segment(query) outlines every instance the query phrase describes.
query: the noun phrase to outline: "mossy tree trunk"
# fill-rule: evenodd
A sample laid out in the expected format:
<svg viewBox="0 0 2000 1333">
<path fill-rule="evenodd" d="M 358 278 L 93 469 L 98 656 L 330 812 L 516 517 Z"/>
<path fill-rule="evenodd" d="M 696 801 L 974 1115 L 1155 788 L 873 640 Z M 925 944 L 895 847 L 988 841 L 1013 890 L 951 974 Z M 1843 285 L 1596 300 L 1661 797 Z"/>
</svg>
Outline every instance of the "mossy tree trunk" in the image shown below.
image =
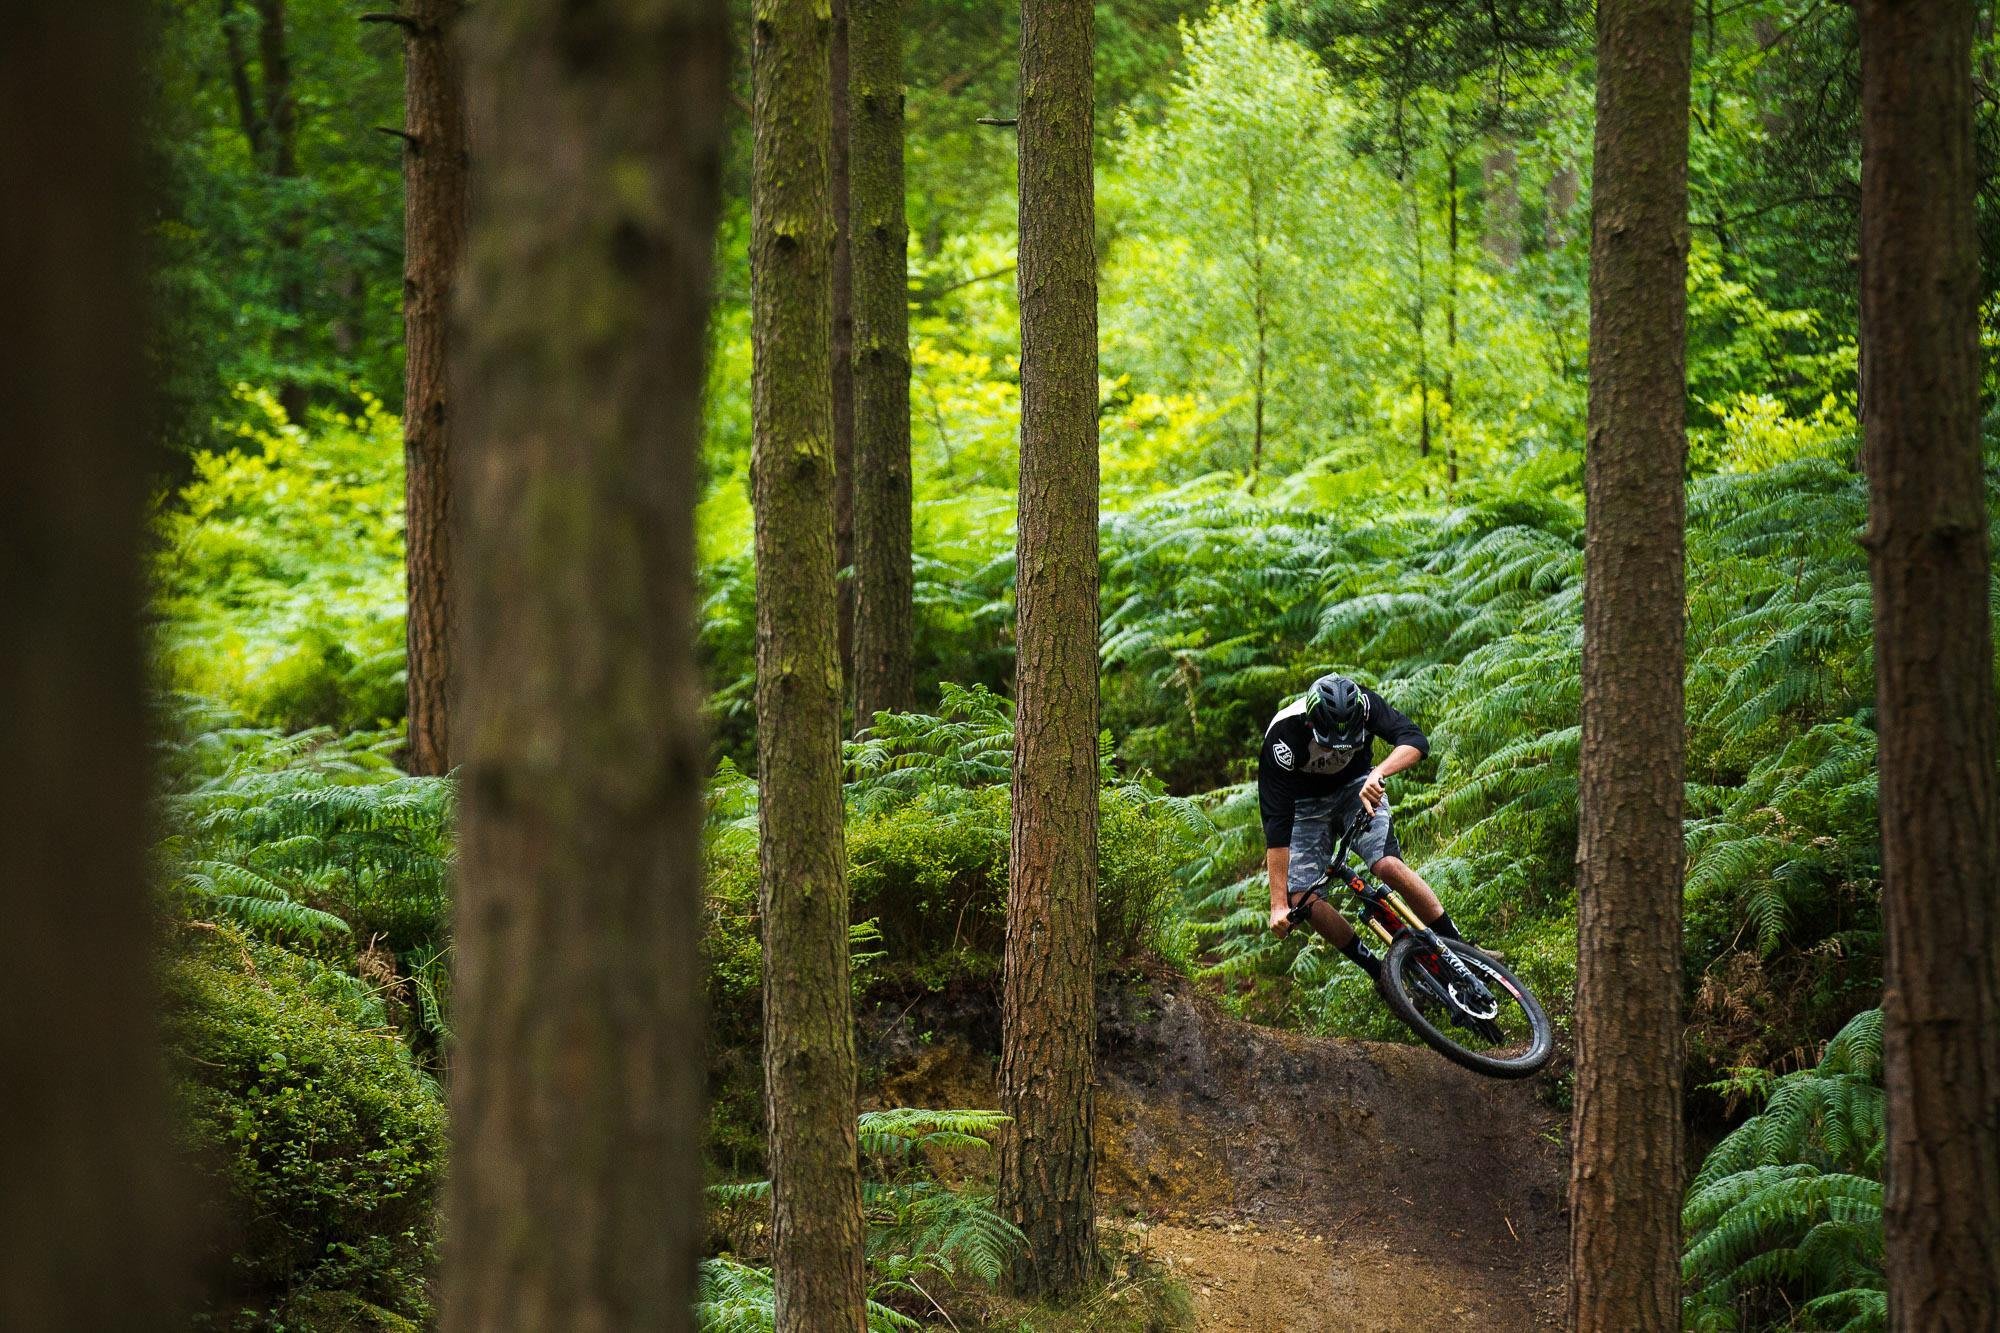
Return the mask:
<svg viewBox="0 0 2000 1333">
<path fill-rule="evenodd" d="M 152 800 L 143 671 L 141 548 L 146 492 L 158 466 L 144 380 L 143 174 L 138 143 L 147 6 L 129 1 L 28 0 L 10 9 L 0 49 L 0 336 L 0 438 L 12 443 L 0 505 L 0 686 L 0 804 L 8 813 L 0 860 L 8 949 L 0 1046 L 0 1327 L 27 1331 L 173 1328 L 175 1237 L 184 1226 L 159 1187 L 168 1146 L 157 1032 L 148 811 Z"/>
<path fill-rule="evenodd" d="M 849 573 L 838 585 L 838 644 L 846 691 L 851 691 L 854 673 L 855 589 L 852 574 L 855 526 L 855 325 L 852 244 L 849 215 L 850 181 L 849 11 L 852 0 L 830 0 L 828 185 L 833 221 L 830 340 L 833 448 L 835 463 L 835 520 L 837 569 Z"/>
<path fill-rule="evenodd" d="M 1660 1333 L 1680 1328 L 1680 1217 L 1683 1156 L 1680 1091 L 1684 615 L 1686 181 L 1692 21 L 1690 0 L 1599 0 L 1597 110 L 1592 244 L 1580 810 L 1575 1109 L 1572 1128 L 1570 1326 L 1605 1333 Z"/>
<path fill-rule="evenodd" d="M 2000 820 L 1989 598 L 1989 552 L 1979 428 L 1980 369 L 1972 77 L 1973 6 L 1965 0 L 1867 0 L 1859 7 L 1862 89 L 1862 357 L 1879 725 L 1885 930 L 1885 1081 L 1888 1088 L 1885 1238 L 1891 1326 L 1900 1331 L 2000 1328 Z"/>
<path fill-rule="evenodd" d="M 456 930 L 459 1042 L 453 1065 L 454 1150 L 448 1206 L 445 1329 L 690 1328 L 702 1223 L 701 802 L 706 762 L 694 644 L 693 510 L 728 58 L 721 0 L 481 0 L 468 22 L 467 89 L 481 145 L 453 351 L 465 411 L 460 459 L 463 686 L 458 740 L 463 786 Z"/>
<path fill-rule="evenodd" d="M 464 242 L 467 202 L 467 143 L 463 84 L 456 42 L 464 0 L 410 0 L 403 16 L 406 79 L 404 312 L 406 343 L 405 403 L 403 417 L 406 488 L 405 528 L 408 767 L 413 774 L 438 775 L 449 770 L 449 708 L 452 667 L 451 560 L 451 465 L 453 424 L 447 374 L 446 329 L 452 284 Z"/>
<path fill-rule="evenodd" d="M 907 254 L 908 232 L 905 200 L 901 0 L 849 0 L 850 234 L 853 274 L 855 431 L 854 460 L 854 682 L 857 728 L 866 728 L 876 713 L 914 708 L 911 432 Z"/>
<path fill-rule="evenodd" d="M 773 1185 L 773 1258 L 781 1333 L 862 1333 L 865 1301 L 856 1126 L 856 1062 L 850 997 L 840 751 L 843 681 L 838 649 L 830 332 L 833 220 L 829 197 L 830 19 L 825 0 L 754 0 L 753 15 L 752 329 L 753 495 L 757 581 L 757 713 L 767 1147 Z"/>
<path fill-rule="evenodd" d="M 1021 313 L 1021 443 L 1017 564 L 1018 652 L 1010 875 L 1005 953 L 1000 1102 L 1014 1122 L 1001 1141 L 1000 1206 L 1028 1237 L 1016 1284 L 1034 1293 L 1070 1295 L 1095 1279 L 1092 1118 L 1097 807 L 1098 485 L 1096 276 L 1092 163 L 1093 7 L 1087 0 L 1023 0 L 1021 27 L 1018 289 Z"/>
</svg>

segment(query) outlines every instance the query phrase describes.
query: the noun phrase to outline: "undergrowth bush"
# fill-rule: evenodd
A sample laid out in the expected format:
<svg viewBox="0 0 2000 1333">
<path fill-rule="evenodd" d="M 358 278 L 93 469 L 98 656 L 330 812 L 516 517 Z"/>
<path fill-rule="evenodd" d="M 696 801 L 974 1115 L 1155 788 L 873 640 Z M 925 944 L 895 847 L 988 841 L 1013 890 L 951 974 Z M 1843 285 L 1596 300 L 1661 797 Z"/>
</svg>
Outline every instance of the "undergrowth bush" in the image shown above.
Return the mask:
<svg viewBox="0 0 2000 1333">
<path fill-rule="evenodd" d="M 377 1005 L 335 969 L 255 939 L 235 927 L 182 921 L 165 973 L 167 1036 L 186 1148 L 204 1177 L 216 1219 L 206 1320 L 216 1327 L 394 1327 L 398 1319 L 421 1320 L 429 1314 L 428 1285 L 436 1259 L 438 1198 L 445 1154 L 445 1110 L 437 1087 L 416 1068 Z M 338 1326 L 318 1321 L 333 1309 L 344 1313 Z"/>
</svg>

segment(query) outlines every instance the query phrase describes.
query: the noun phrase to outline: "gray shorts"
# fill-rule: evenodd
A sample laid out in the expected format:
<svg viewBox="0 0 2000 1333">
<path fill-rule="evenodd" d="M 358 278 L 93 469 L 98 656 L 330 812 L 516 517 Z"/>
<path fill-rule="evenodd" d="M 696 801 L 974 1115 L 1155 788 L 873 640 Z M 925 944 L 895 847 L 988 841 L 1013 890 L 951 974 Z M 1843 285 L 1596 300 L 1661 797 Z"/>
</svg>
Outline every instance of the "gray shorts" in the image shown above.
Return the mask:
<svg viewBox="0 0 2000 1333">
<path fill-rule="evenodd" d="M 1311 887 L 1326 872 L 1333 848 L 1360 807 L 1360 780 L 1350 786 L 1329 796 L 1298 800 L 1294 808 L 1287 887 L 1288 893 L 1296 895 Z M 1383 858 L 1402 854 L 1394 832 L 1390 804 L 1386 798 L 1377 805 L 1368 826 L 1350 847 L 1371 870 Z"/>
</svg>

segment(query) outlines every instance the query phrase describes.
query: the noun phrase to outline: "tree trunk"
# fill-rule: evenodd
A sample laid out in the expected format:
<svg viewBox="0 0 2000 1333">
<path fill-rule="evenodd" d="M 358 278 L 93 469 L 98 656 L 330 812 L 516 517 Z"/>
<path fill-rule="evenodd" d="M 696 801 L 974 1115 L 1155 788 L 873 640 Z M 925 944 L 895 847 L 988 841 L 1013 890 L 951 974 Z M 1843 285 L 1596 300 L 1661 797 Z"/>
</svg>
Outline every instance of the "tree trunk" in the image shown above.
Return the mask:
<svg viewBox="0 0 2000 1333">
<path fill-rule="evenodd" d="M 1580 174 L 1574 166 L 1564 165 L 1552 172 L 1544 190 L 1544 247 L 1550 251 L 1558 251 L 1568 244 L 1572 234 L 1567 219 L 1580 198 L 1581 188 Z"/>
<path fill-rule="evenodd" d="M 158 463 L 144 380 L 143 170 L 138 140 L 147 6 L 130 1 L 27 0 L 10 11 L 0 62 L 0 341 L 0 438 L 12 443 L 0 505 L 0 688 L 8 704 L 0 716 L 0 799 L 9 830 L 0 840 L 0 887 L 8 946 L 0 1056 L 5 1126 L 0 1154 L 0 1327 L 27 1331 L 174 1328 L 179 1233 L 185 1229 L 162 1185 L 169 1149 L 158 1045 L 148 813 L 152 797 L 144 691 L 141 554 L 146 492 Z"/>
<path fill-rule="evenodd" d="M 1446 262 L 1446 345 L 1442 379 L 1442 405 L 1444 409 L 1442 428 L 1446 466 L 1446 495 L 1452 495 L 1459 481 L 1458 462 L 1455 445 L 1456 428 L 1455 373 L 1458 337 L 1459 261 L 1461 206 L 1459 150 L 1454 128 L 1446 158 L 1447 245 Z"/>
<path fill-rule="evenodd" d="M 1484 190 L 1484 246 L 1498 264 L 1510 270 L 1518 266 L 1522 253 L 1521 216 L 1517 154 L 1511 143 L 1504 143 L 1487 154 L 1483 164 Z"/>
<path fill-rule="evenodd" d="M 406 337 L 404 449 L 406 467 L 407 703 L 410 772 L 434 776 L 450 770 L 448 723 L 451 674 L 451 506 L 452 422 L 447 378 L 446 329 L 451 292 L 466 228 L 467 146 L 463 85 L 454 36 L 465 0 L 410 0 L 405 44 L 406 82 L 404 314 Z"/>
<path fill-rule="evenodd" d="M 259 56 L 263 107 L 262 124 L 268 157 L 264 165 L 278 192 L 286 194 L 299 173 L 297 158 L 297 110 L 291 74 L 284 0 L 253 0 L 259 15 Z M 295 325 L 283 336 L 296 367 L 303 359 L 299 328 L 304 314 L 303 225 L 294 202 L 281 202 L 282 219 L 278 231 L 280 281 L 278 300 L 280 309 Z M 303 383 L 289 377 L 278 386 L 278 398 L 290 421 L 303 425 L 309 396 Z"/>
<path fill-rule="evenodd" d="M 1650 1333 L 1680 1328 L 1680 1217 L 1683 1165 L 1680 1045 L 1683 767 L 1686 174 L 1692 28 L 1691 0 L 1599 0 L 1597 33 L 1598 84 L 1592 245 L 1580 812 L 1575 1108 L 1572 1131 L 1570 1327 L 1608 1333 Z"/>
<path fill-rule="evenodd" d="M 1001 1148 L 999 1194 L 1002 1209 L 1026 1234 L 1028 1246 L 1015 1283 L 1027 1292 L 1072 1294 L 1095 1278 L 1092 1124 L 1097 786 L 1098 481 L 1096 276 L 1093 177 L 1093 7 L 1087 0 L 1023 0 L 1021 24 L 1018 290 L 1021 314 L 1021 443 L 1018 534 L 1017 718 L 999 1088 L 1001 1107 L 1014 1120 Z"/>
<path fill-rule="evenodd" d="M 1862 332 L 1876 656 L 1885 930 L 1885 1081 L 1888 1090 L 1885 1237 L 1892 1329 L 1981 1330 L 2000 1326 L 2000 885 L 2000 825 L 1989 597 L 1988 531 L 1979 434 L 1978 252 L 1974 222 L 1976 176 L 1971 85 L 1973 8 L 1966 0 L 1866 0 L 1859 9 L 1862 69 Z"/>
<path fill-rule="evenodd" d="M 702 1225 L 703 1060 L 699 858 L 706 752 L 694 642 L 694 507 L 728 59 L 721 0 L 481 0 L 468 26 L 467 87 L 481 151 L 453 351 L 467 447 L 460 461 L 463 683 L 459 746 L 463 785 L 456 941 L 460 1028 L 452 1085 L 454 1137 L 444 1309 L 445 1329 L 690 1329 Z"/>
<path fill-rule="evenodd" d="M 829 344 L 833 221 L 828 192 L 830 23 L 825 6 L 812 0 L 754 0 L 752 238 L 754 544 L 757 575 L 757 718 L 764 987 L 766 1135 L 773 1186 L 773 1253 L 779 1333 L 862 1333 L 865 1301 L 856 1126 L 856 1060 L 851 1016 L 840 750 L 842 689 L 836 605 L 835 469 Z"/>
<path fill-rule="evenodd" d="M 901 0 L 850 0 L 850 207 L 855 355 L 854 526 L 854 681 L 857 728 L 865 728 L 879 711 L 907 711 L 915 706 L 913 651 L 912 495 L 906 205 L 905 201 Z"/>
<path fill-rule="evenodd" d="M 1427 276 L 1422 224 L 1423 215 L 1414 173 L 1406 165 L 1403 176 L 1412 222 L 1411 234 L 1415 264 L 1415 279 L 1411 308 L 1411 316 L 1415 341 L 1417 381 L 1420 396 L 1419 457 L 1425 461 L 1430 457 L 1432 440 L 1427 328 Z"/>
<path fill-rule="evenodd" d="M 219 21 L 232 92 L 240 125 L 252 162 L 261 168 L 266 156 L 265 128 L 249 72 L 249 62 L 242 38 L 239 0 L 218 0 Z"/>
<path fill-rule="evenodd" d="M 850 147 L 849 0 L 830 0 L 832 20 L 829 47 L 830 123 L 828 166 L 834 242 L 832 259 L 830 348 L 835 498 L 836 570 L 849 572 L 838 584 L 838 650 L 845 690 L 851 690 L 855 674 L 854 647 L 855 591 L 852 572 L 854 557 L 854 451 L 856 422 L 854 350 L 855 324 L 850 209 Z"/>
</svg>

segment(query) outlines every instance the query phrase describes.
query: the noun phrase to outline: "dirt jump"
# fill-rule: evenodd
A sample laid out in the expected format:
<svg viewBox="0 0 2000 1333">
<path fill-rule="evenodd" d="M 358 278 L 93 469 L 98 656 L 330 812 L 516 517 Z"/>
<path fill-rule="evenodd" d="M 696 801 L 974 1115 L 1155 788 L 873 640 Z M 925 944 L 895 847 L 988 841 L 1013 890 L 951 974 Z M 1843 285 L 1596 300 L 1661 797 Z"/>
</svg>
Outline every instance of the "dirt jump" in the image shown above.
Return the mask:
<svg viewBox="0 0 2000 1333">
<path fill-rule="evenodd" d="M 1567 1243 L 1563 1200 L 1566 1166 L 1561 1117 L 1539 1097 L 1539 1081 L 1497 1082 L 1460 1069 L 1423 1047 L 1320 1039 L 1237 1021 L 1184 978 L 1162 972 L 1100 996 L 1097 1193 L 1105 1226 L 1144 1246 L 1187 1286 L 1201 1333 L 1428 1330 L 1447 1326 L 1518 1331 L 1559 1327 Z M 921 1044 L 879 1032 L 883 1104 L 991 1105 L 997 1016 L 960 1009 L 927 1016 L 957 1033 Z"/>
</svg>

